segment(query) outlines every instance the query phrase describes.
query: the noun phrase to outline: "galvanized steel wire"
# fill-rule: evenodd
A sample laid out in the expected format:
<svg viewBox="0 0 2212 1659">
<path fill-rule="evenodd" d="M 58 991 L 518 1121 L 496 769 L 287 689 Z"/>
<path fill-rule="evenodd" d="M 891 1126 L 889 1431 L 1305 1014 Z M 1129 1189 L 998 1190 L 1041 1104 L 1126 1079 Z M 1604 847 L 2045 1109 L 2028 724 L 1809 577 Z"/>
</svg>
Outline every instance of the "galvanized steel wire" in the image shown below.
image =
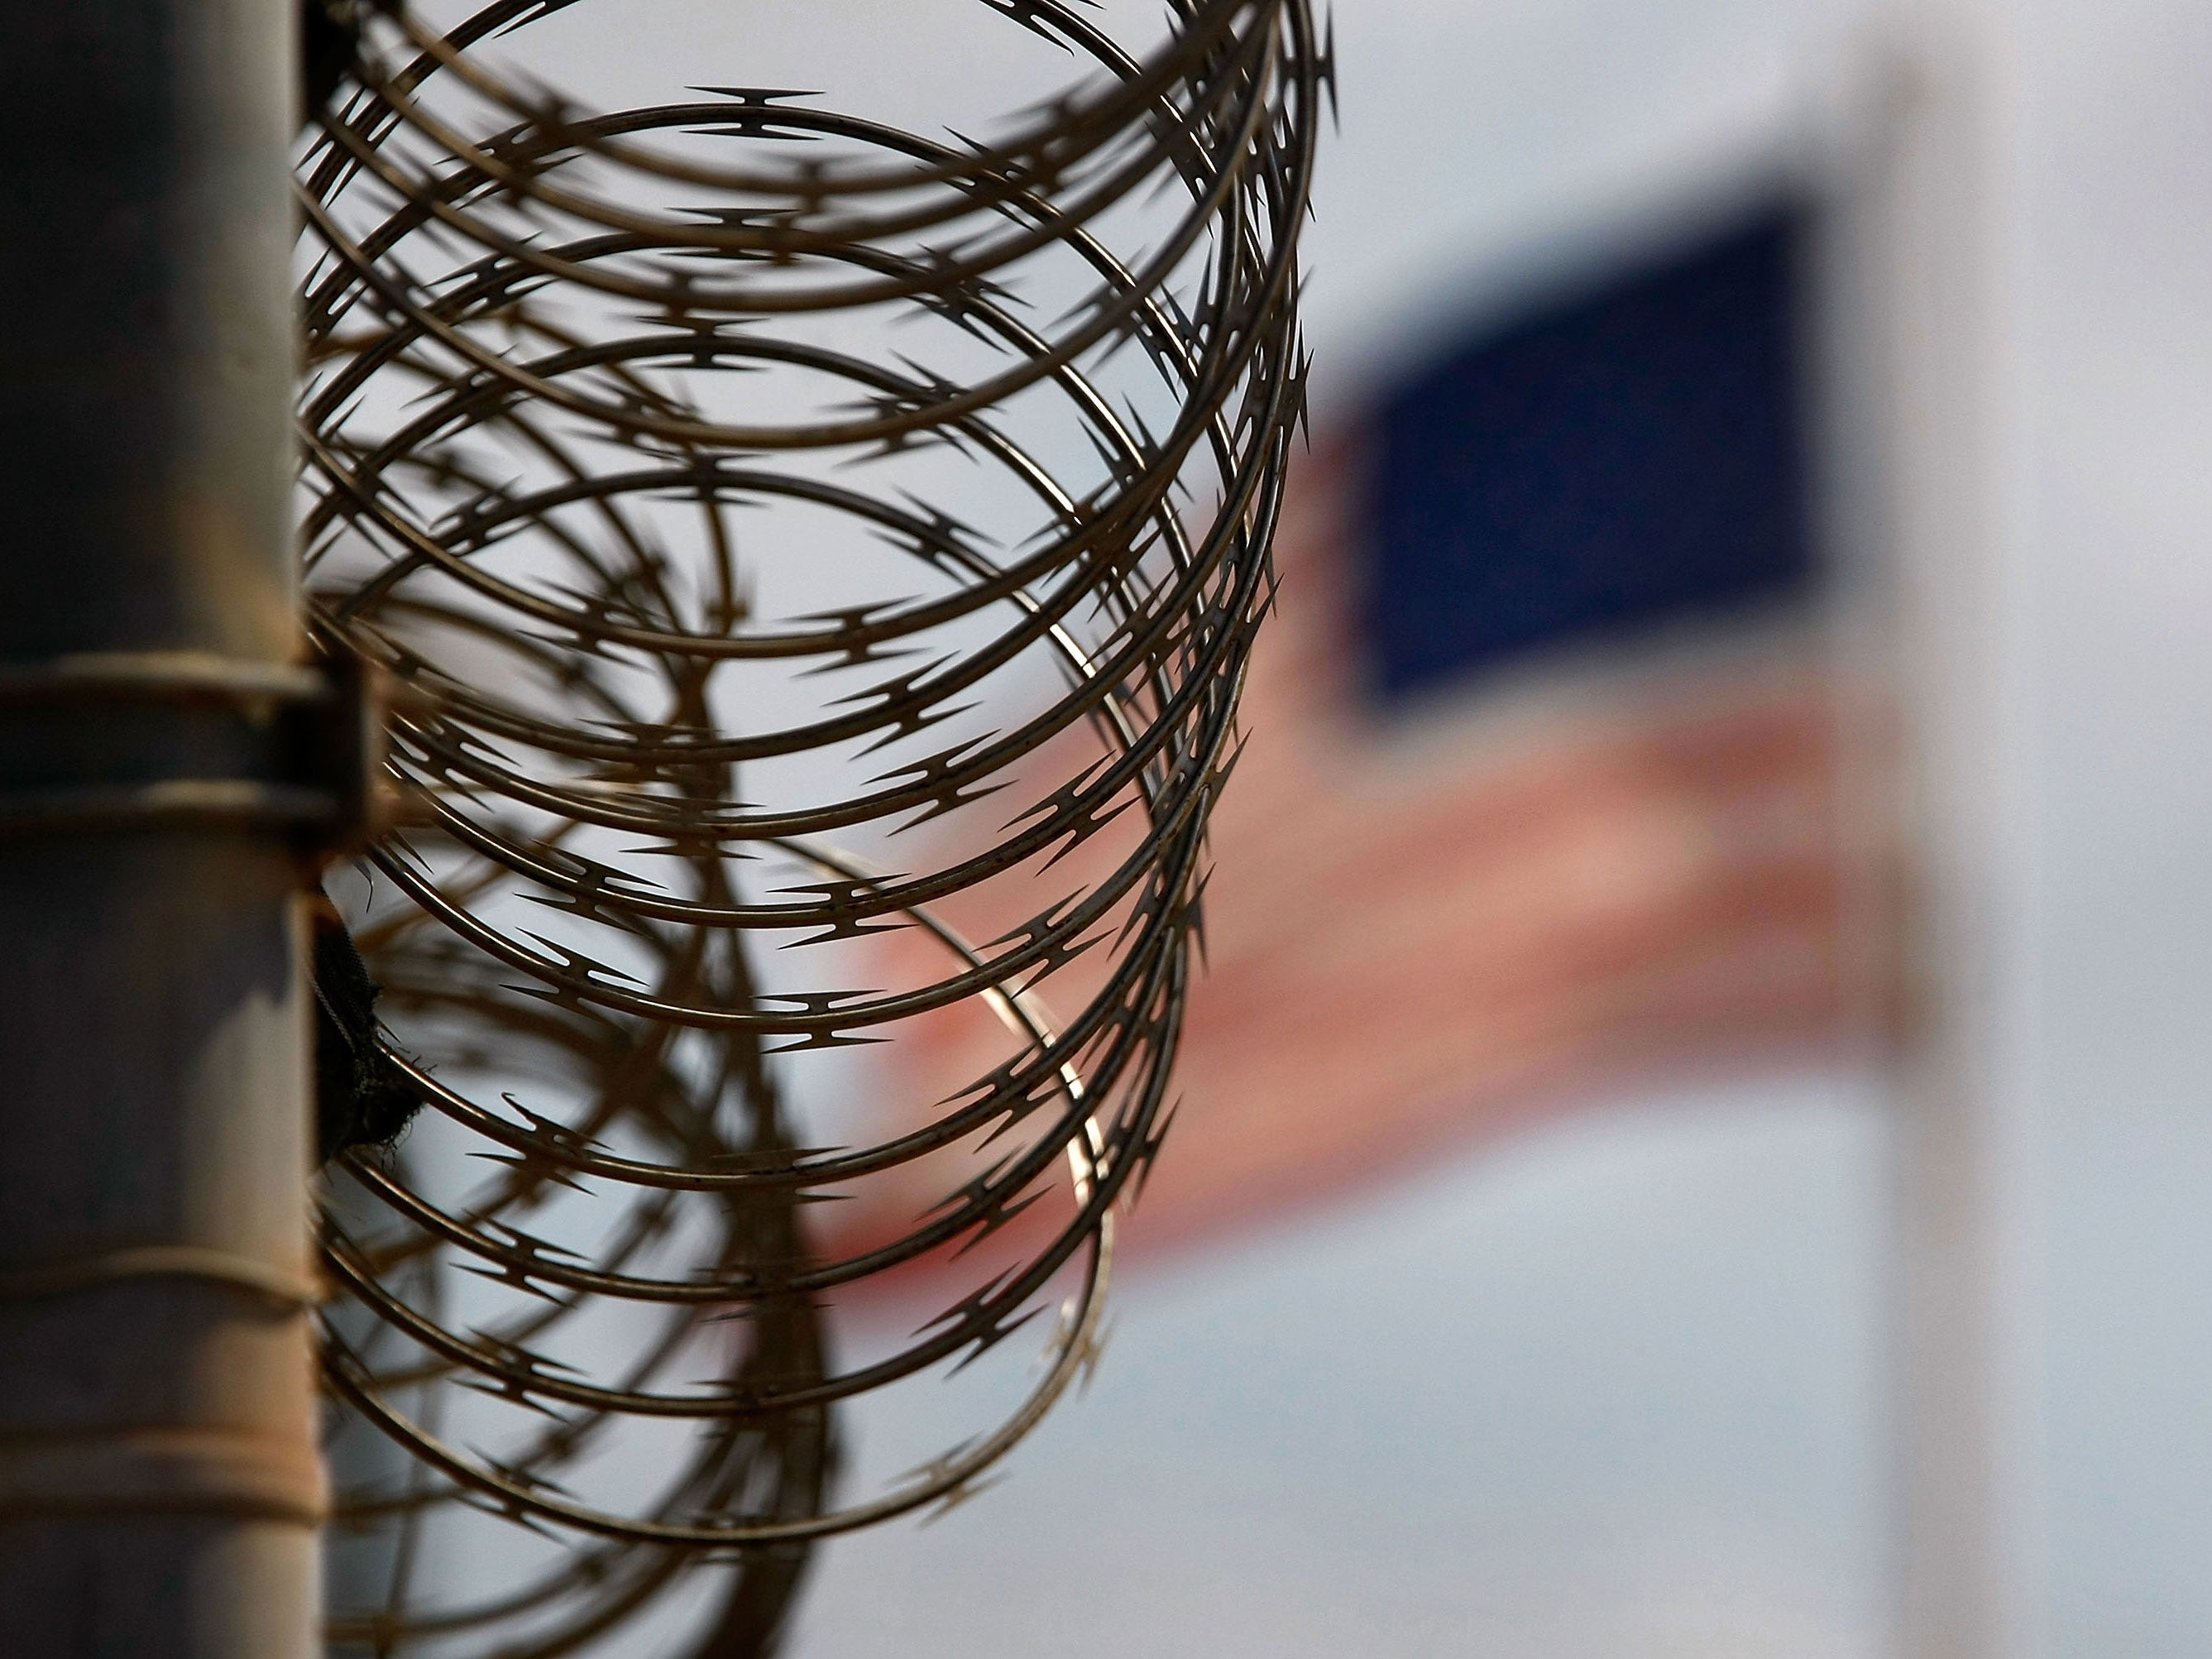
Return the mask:
<svg viewBox="0 0 2212 1659">
<path fill-rule="evenodd" d="M 332 1394 L 409 1456 L 343 1494 L 343 1519 L 419 1555 L 425 1516 L 466 1503 L 582 1541 L 561 1569 L 463 1603 L 410 1598 L 404 1559 L 337 1633 L 375 1650 L 566 1653 L 618 1626 L 696 1558 L 794 1561 L 805 1542 L 958 1495 L 1029 1429 L 1092 1352 L 1116 1208 L 1159 1145 L 1197 919 L 1206 815 L 1234 755 L 1237 688 L 1272 584 L 1267 550 L 1303 403 L 1296 255 L 1328 62 L 1305 0 L 1183 0 L 1141 52 L 1072 2 L 980 0 L 982 9 L 1066 50 L 1069 88 L 986 140 L 932 137 L 775 88 L 690 88 L 668 103 L 593 109 L 512 69 L 530 31 L 574 4 L 505 0 L 442 26 L 410 8 L 365 9 L 356 78 L 318 121 L 301 155 L 301 538 L 313 630 L 394 681 L 389 771 L 399 811 L 346 899 L 356 935 L 385 988 L 386 1044 L 427 1111 L 398 1154 L 349 1153 L 325 1211 Z M 1069 1291 L 1040 1379 L 1001 1424 L 881 1493 L 833 1502 L 836 1405 L 994 1345 L 1059 1286 Z M 795 1058 L 890 1044 L 970 1006 L 992 1010 L 1008 1034 L 1002 1058 L 947 1098 L 849 1146 L 810 1146 L 784 1079 Z M 907 1343 L 840 1370 L 821 1327 L 839 1293 L 984 1240 L 1058 1187 L 1066 1212 Z M 807 1221 L 826 1198 L 892 1183 L 934 1160 L 954 1173 L 935 1204 L 863 1246 L 825 1252 Z M 626 1428 L 651 1420 L 687 1434 L 620 1503 L 589 1470 Z M 487 1453 L 439 1430 L 461 1388 L 536 1424 Z M 618 1349 L 572 1334 L 609 1309 L 635 1316 Z M 945 918 L 960 911 L 1023 918 L 975 942 Z"/>
</svg>

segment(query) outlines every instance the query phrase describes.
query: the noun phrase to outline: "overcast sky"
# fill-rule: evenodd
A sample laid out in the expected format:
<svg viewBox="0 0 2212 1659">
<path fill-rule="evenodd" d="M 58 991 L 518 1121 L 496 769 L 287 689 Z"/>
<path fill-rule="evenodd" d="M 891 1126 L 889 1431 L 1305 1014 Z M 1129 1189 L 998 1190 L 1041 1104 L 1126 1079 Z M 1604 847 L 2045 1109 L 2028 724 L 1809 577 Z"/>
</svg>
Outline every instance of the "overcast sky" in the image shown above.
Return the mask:
<svg viewBox="0 0 2212 1659">
<path fill-rule="evenodd" d="M 1867 1659 L 1885 1651 L 1881 1488 L 1881 1091 L 1870 1079 L 1831 1079 L 1613 1107 L 1436 1173 L 1429 1182 L 1129 1288 L 1097 1391 L 1051 1423 L 1001 1486 L 942 1522 L 831 1547 L 800 1631 L 798 1659 L 863 1655 L 1429 1656 Z M 2194 1659 L 2212 1644 L 2212 9 L 2199 0 L 2022 0 L 2014 58 L 1996 71 L 2020 98 L 2002 289 L 2011 309 L 2005 661 L 2017 717 L 2006 764 L 2026 863 L 2004 922 L 2015 1106 L 2030 1128 L 2036 1440 L 2021 1449 L 2039 1496 L 2030 1613 L 2052 1659 Z M 1343 132 L 1330 146 L 1309 255 L 1324 414 L 1455 318 L 1612 239 L 1638 236 L 1796 143 L 1856 25 L 1844 0 L 1341 0 Z M 939 60 L 904 0 L 720 9 L 757 37 L 760 84 L 823 25 L 906 31 L 895 58 L 905 94 L 992 92 L 985 69 Z M 863 1463 L 883 1470 L 943 1428 L 925 1407 L 905 1422 L 861 1424 Z"/>
</svg>

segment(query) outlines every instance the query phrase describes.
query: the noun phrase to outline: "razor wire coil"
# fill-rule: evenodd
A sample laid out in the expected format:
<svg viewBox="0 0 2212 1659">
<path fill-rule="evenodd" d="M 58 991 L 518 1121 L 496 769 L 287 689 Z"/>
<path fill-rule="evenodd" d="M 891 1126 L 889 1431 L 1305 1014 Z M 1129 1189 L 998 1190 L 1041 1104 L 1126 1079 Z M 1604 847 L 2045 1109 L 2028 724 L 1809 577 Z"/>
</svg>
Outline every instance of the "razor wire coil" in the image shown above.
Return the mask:
<svg viewBox="0 0 2212 1659">
<path fill-rule="evenodd" d="M 530 40 L 594 7 L 504 0 L 464 16 L 364 5 L 351 81 L 312 125 L 300 155 L 301 533 L 311 630 L 387 673 L 393 823 L 340 896 L 382 994 L 387 1061 L 424 1114 L 398 1152 L 358 1146 L 334 1164 L 325 1221 L 330 1390 L 406 1458 L 342 1491 L 341 1523 L 397 1541 L 377 1595 L 339 1614 L 337 1637 L 385 1653 L 497 1638 L 501 1653 L 570 1652 L 621 1624 L 696 1559 L 739 1562 L 725 1632 L 786 1595 L 806 1542 L 960 1494 L 1039 1418 L 1092 1353 L 1117 1205 L 1158 1149 L 1188 981 L 1208 810 L 1234 756 L 1237 686 L 1272 584 L 1267 550 L 1304 398 L 1296 258 L 1328 57 L 1304 0 L 1181 0 L 1141 52 L 1072 2 L 985 0 L 968 10 L 1050 44 L 1075 68 L 1064 93 L 982 138 L 934 137 L 806 94 L 720 85 L 600 108 L 528 70 Z M 832 1502 L 837 1405 L 990 1347 L 1068 1285 L 1042 1376 L 1000 1424 L 875 1497 Z M 963 1087 L 868 1120 L 850 1144 L 811 1146 L 789 1068 L 912 1042 L 976 1009 L 1000 1022 L 1003 1050 Z M 430 1516 L 464 1504 L 580 1541 L 559 1567 L 479 1596 L 428 1604 L 405 1589 Z M 840 1294 L 995 1239 L 1020 1248 L 908 1341 L 840 1370 L 822 1327 Z M 911 1195 L 920 1172 L 943 1171 L 944 1191 L 848 1249 L 811 1222 L 842 1194 Z M 673 1425 L 689 1437 L 639 1481 L 610 1449 L 638 1424 Z M 465 1396 L 512 1413 L 495 1453 L 440 1428 Z M 1053 1225 L 1009 1224 L 1059 1186 L 1069 1202 Z"/>
</svg>

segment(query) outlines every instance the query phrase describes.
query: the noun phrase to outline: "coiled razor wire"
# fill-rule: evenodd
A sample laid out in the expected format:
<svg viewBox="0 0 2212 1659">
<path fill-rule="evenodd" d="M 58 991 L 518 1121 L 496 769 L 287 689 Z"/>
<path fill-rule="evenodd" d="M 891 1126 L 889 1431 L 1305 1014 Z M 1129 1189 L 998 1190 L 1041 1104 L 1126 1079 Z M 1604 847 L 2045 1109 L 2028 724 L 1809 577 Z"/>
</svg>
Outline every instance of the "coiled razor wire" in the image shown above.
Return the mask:
<svg viewBox="0 0 2212 1659">
<path fill-rule="evenodd" d="M 354 77 L 310 129 L 301 158 L 302 538 L 312 630 L 387 672 L 396 822 L 338 897 L 383 992 L 384 1047 L 425 1109 L 396 1152 L 357 1146 L 334 1165 L 325 1212 L 327 1381 L 342 1412 L 340 1525 L 368 1541 L 337 1586 L 334 1641 L 376 1652 L 569 1653 L 623 1629 L 700 1562 L 734 1570 L 697 1653 L 764 1651 L 813 1540 L 959 1495 L 1038 1419 L 1093 1352 L 1116 1208 L 1158 1149 L 1188 972 L 1208 810 L 1232 759 L 1237 687 L 1272 583 L 1267 550 L 1303 397 L 1295 261 L 1328 58 L 1305 0 L 1179 0 L 1142 45 L 1079 0 L 967 0 L 945 15 L 1051 46 L 1066 88 L 994 137 L 931 136 L 780 89 L 678 85 L 672 101 L 599 108 L 537 73 L 530 52 L 588 12 L 613 42 L 653 9 L 503 0 L 465 16 L 363 6 Z M 1042 1375 L 1000 1425 L 872 1496 L 833 1495 L 838 1404 L 986 1351 L 1061 1291 Z M 832 1302 L 933 1262 L 973 1282 L 910 1340 L 841 1369 L 824 1329 Z M 448 1519 L 473 1508 L 559 1540 L 547 1560 L 463 1593 L 434 1571 Z M 905 1049 L 980 1008 L 1005 1031 L 994 1064 L 948 1096 L 899 1064 Z M 822 7 L 825 83 L 855 44 Z M 1000 1230 L 1057 1194 L 1057 1221 Z M 958 916 L 1021 917 L 971 941 Z"/>
</svg>

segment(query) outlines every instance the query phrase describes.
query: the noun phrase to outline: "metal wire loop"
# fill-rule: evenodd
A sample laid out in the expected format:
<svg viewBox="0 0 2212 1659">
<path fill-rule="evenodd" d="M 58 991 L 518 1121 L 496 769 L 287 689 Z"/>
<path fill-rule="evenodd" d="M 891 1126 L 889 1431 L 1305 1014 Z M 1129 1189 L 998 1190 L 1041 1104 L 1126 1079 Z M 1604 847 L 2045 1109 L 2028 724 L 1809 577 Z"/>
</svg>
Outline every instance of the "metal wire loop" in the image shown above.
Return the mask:
<svg viewBox="0 0 2212 1659">
<path fill-rule="evenodd" d="M 1150 38 L 1060 0 L 981 0 L 945 16 L 1044 54 L 1065 90 L 977 140 L 781 89 L 684 86 L 642 105 L 546 78 L 591 6 L 501 0 L 466 15 L 368 9 L 356 77 L 302 146 L 301 526 L 313 631 L 394 678 L 387 765 L 402 817 L 334 894 L 383 989 L 384 1044 L 425 1109 L 396 1152 L 354 1151 L 332 1174 L 325 1224 L 340 1520 L 362 1540 L 338 1583 L 337 1639 L 374 1651 L 572 1652 L 641 1615 L 699 1561 L 737 1565 L 714 1636 L 788 1597 L 805 1542 L 957 1496 L 1029 1430 L 1093 1355 L 1117 1209 L 1158 1150 L 1191 963 L 1207 813 L 1235 756 L 1237 688 L 1273 582 L 1267 552 L 1304 398 L 1296 257 L 1328 63 L 1305 0 L 1180 0 Z M 834 1411 L 988 1351 L 1057 1293 L 1044 1369 L 990 1429 L 876 1495 L 836 1500 Z M 555 1555 L 489 1592 L 428 1588 L 439 1529 L 486 1510 L 562 1540 Z M 826 1326 L 834 1300 L 966 1273 L 965 1288 L 916 1333 L 841 1365 Z"/>
</svg>

